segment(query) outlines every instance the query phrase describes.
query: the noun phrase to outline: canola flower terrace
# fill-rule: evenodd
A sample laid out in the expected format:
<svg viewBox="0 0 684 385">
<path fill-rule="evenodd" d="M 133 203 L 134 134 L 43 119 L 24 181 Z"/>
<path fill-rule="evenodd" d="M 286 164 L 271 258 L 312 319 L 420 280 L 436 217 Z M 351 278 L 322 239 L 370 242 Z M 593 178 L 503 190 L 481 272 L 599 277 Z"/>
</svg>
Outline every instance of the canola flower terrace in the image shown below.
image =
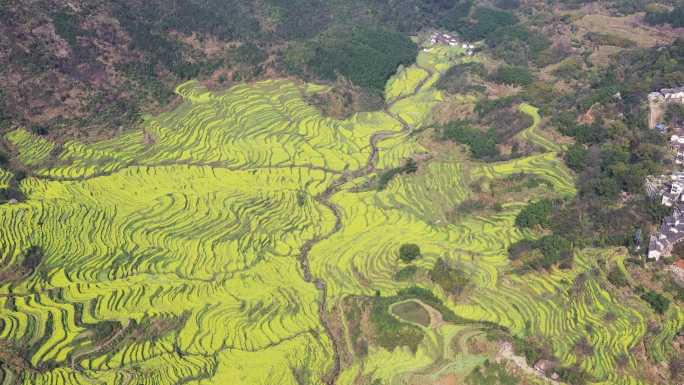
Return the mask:
<svg viewBox="0 0 684 385">
<path fill-rule="evenodd" d="M 488 164 L 471 161 L 460 152 L 424 163 L 417 174 L 395 176 L 383 190 L 365 188 L 380 171 L 401 166 L 407 158 L 427 151 L 412 130 L 431 126 L 433 108 L 448 97 L 434 87 L 440 75 L 461 58 L 459 48 L 437 47 L 418 56 L 418 64 L 400 69 L 386 86 L 387 110 L 359 113 L 343 121 L 326 117 L 305 102 L 304 94 L 325 91 L 325 87 L 279 79 L 240 85 L 221 93 L 208 92 L 193 81 L 180 85 L 177 91 L 186 101 L 173 111 L 146 119 L 140 130 L 94 144 L 66 143 L 57 158 L 48 161 L 55 145 L 20 129 L 7 134 L 22 162 L 38 170 L 20 184 L 27 201 L 0 206 L 0 251 L 6 266 L 0 288 L 0 358 L 14 366 L 0 368 L 5 384 L 194 384 L 352 384 L 361 375 L 387 384 L 468 372 L 488 357 L 468 349 L 468 341 L 482 333 L 476 322 L 487 321 L 510 329 L 512 333 L 535 332 L 553 341 L 554 353 L 567 364 L 578 361 L 571 343 L 589 335 L 597 355 L 580 364 L 601 383 L 638 384 L 638 380 L 615 371 L 618 357 L 626 353 L 633 368 L 637 360 L 630 352 L 645 334 L 647 308 L 619 303 L 596 279 L 587 281 L 585 294 L 578 298 L 567 294 L 572 277 L 592 269 L 597 252 L 619 262 L 625 257 L 618 251 L 587 250 L 574 270 L 501 279 L 510 269 L 506 251 L 511 242 L 536 236 L 513 225 L 524 202 L 510 202 L 494 215 L 465 214 L 452 221 L 444 214 L 473 195 L 472 180 L 492 180 L 525 171 L 547 182 L 542 193 L 560 197 L 574 195 L 573 176 L 557 156 L 561 148 L 539 133 L 540 118 L 534 106 L 521 105 L 520 110 L 534 117 L 534 125 L 518 135 L 544 149 L 543 153 L 506 162 Z M 429 270 L 440 258 L 459 264 L 476 286 L 467 302 L 456 303 L 438 286 L 421 282 L 453 313 L 474 323 L 435 322 L 422 330 L 425 336 L 416 351 L 371 346 L 366 355 L 336 367 L 345 344 L 333 339 L 327 313 L 351 296 L 395 295 L 411 284 L 393 279 L 398 269 L 396 249 L 404 242 L 420 243 L 423 255 L 416 265 Z M 684 323 L 684 313 L 673 307 L 654 347 L 669 339 Z M 25 266 L 26 252 L 35 246 L 43 251 L 42 259 L 19 276 L 6 274 L 12 267 Z M 590 334 L 586 330 L 608 312 L 618 318 L 611 326 Z M 0 169 L 0 186 L 6 178 Z"/>
</svg>

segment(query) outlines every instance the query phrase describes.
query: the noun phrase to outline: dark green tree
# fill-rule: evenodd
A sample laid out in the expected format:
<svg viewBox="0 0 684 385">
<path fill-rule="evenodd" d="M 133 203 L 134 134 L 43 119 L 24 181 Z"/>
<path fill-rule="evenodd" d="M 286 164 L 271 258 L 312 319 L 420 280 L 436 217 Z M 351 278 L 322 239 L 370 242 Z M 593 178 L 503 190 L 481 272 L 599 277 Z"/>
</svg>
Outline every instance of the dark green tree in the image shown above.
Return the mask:
<svg viewBox="0 0 684 385">
<path fill-rule="evenodd" d="M 399 254 L 399 258 L 405 263 L 410 263 L 420 257 L 421 257 L 421 253 L 420 248 L 418 245 L 410 243 L 400 245 Z"/>
</svg>

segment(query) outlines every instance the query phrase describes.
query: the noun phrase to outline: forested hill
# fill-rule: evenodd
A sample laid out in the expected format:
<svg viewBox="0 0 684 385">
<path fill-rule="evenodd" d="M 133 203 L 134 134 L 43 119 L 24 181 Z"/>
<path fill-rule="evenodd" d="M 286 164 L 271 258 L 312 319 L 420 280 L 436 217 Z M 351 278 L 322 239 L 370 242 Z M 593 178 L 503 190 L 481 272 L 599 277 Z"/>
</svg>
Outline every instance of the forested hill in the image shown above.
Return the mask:
<svg viewBox="0 0 684 385">
<path fill-rule="evenodd" d="M 209 79 L 218 86 L 227 86 L 232 82 L 291 72 L 299 76 L 310 75 L 333 81 L 339 73 L 362 87 L 381 88 L 399 63 L 409 63 L 415 58 L 416 48 L 406 34 L 433 25 L 449 15 L 453 5 L 451 1 L 429 0 L 390 2 L 378 0 L 368 1 L 274 0 L 252 1 L 229 0 L 187 1 L 183 0 L 47 1 L 4 0 L 0 6 L 0 109 L 3 127 L 18 122 L 39 132 L 52 131 L 81 136 L 94 136 L 129 127 L 137 121 L 140 113 L 168 103 L 173 99 L 172 87 L 180 81 L 192 78 Z"/>
<path fill-rule="evenodd" d="M 416 48 L 407 36 L 431 28 L 454 31 L 470 40 L 488 39 L 488 47 L 495 55 L 519 66 L 546 66 L 565 58 L 569 48 L 605 46 L 606 35 L 600 33 L 572 42 L 568 35 L 579 27 L 567 12 L 595 4 L 583 0 L 542 1 L 496 0 L 492 2 L 478 2 L 470 0 L 265 0 L 253 1 L 231 0 L 114 0 L 38 0 L 2 0 L 0 9 L 0 127 L 6 129 L 13 125 L 25 126 L 40 134 L 52 133 L 52 139 L 62 140 L 65 135 L 82 139 L 109 136 L 134 126 L 142 113 L 158 111 L 174 99 L 173 86 L 184 79 L 203 78 L 211 87 L 224 88 L 236 82 L 279 75 L 293 75 L 300 78 L 342 82 L 350 87 L 339 98 L 352 101 L 353 107 L 377 106 L 384 83 L 399 64 L 407 64 L 415 58 Z M 660 8 L 635 0 L 601 2 L 601 13 L 620 17 L 646 14 L 645 22 L 669 28 L 681 10 L 664 1 Z M 622 40 L 607 45 L 631 44 Z"/>
<path fill-rule="evenodd" d="M 662 258 L 647 258 L 651 240 L 681 238 L 681 212 L 662 203 L 684 199 L 670 177 L 681 169 L 684 104 L 649 102 L 649 92 L 684 86 L 684 7 L 675 0 L 0 0 L 0 384 L 283 384 L 352 385 L 423 384 L 508 385 L 541 383 L 544 377 L 569 385 L 665 385 L 684 384 L 684 242 L 664 244 Z M 649 128 L 649 118 L 658 116 L 658 129 Z"/>
</svg>

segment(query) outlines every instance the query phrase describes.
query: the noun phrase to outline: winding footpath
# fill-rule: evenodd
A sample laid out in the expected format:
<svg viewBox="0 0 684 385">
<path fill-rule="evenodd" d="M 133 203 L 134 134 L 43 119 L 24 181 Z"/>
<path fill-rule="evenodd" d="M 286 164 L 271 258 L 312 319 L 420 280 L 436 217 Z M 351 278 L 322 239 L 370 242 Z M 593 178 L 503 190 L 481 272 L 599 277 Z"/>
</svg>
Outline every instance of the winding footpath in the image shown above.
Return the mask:
<svg viewBox="0 0 684 385">
<path fill-rule="evenodd" d="M 319 317 L 332 343 L 334 359 L 333 368 L 325 382 L 329 385 L 334 385 L 341 371 L 340 346 L 344 343 L 336 339 L 331 327 L 332 321 L 331 316 L 327 309 L 327 285 L 324 279 L 320 277 L 314 277 L 311 271 L 309 257 L 312 248 L 317 244 L 330 238 L 342 229 L 342 211 L 339 206 L 331 201 L 332 196 L 339 192 L 345 184 L 351 180 L 369 175 L 376 171 L 379 152 L 378 144 L 382 141 L 394 136 L 411 132 L 415 129 L 403 119 L 400 115 L 390 111 L 391 107 L 398 101 L 411 97 L 420 92 L 427 81 L 434 75 L 434 70 L 415 65 L 429 72 L 429 76 L 418 84 L 412 93 L 392 101 L 384 106 L 384 112 L 399 122 L 403 128 L 400 132 L 392 131 L 381 131 L 372 135 L 370 140 L 371 152 L 365 167 L 355 171 L 345 173 L 331 183 L 329 187 L 321 193 L 314 197 L 314 200 L 331 210 L 335 217 L 335 224 L 332 230 L 324 234 L 319 235 L 305 242 L 301 249 L 299 258 L 305 282 L 314 283 L 320 293 L 319 308 Z"/>
</svg>

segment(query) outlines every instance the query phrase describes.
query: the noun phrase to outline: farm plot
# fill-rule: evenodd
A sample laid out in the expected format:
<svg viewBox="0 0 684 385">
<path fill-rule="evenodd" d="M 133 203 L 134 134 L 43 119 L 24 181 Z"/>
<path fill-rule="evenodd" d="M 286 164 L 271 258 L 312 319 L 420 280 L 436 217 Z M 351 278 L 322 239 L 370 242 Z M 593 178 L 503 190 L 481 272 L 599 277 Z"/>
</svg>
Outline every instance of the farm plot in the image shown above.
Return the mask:
<svg viewBox="0 0 684 385">
<path fill-rule="evenodd" d="M 307 87 L 285 80 L 271 80 L 249 85 L 238 85 L 222 94 L 211 93 L 195 82 L 189 82 L 177 87 L 177 93 L 184 97 L 185 103 L 173 111 L 154 117 L 148 117 L 140 130 L 106 141 L 89 145 L 73 142 L 67 143 L 60 157 L 61 164 L 37 171 L 39 175 L 68 179 L 75 179 L 114 172 L 128 166 L 152 166 L 174 164 L 209 165 L 234 169 L 249 169 L 269 167 L 301 167 L 318 168 L 338 172 L 358 169 L 364 165 L 370 153 L 370 137 L 377 131 L 401 131 L 401 125 L 397 120 L 382 112 L 361 113 L 341 121 L 323 117 L 319 111 L 305 102 L 304 97 Z"/>
<path fill-rule="evenodd" d="M 325 117 L 304 101 L 305 92 L 318 92 L 321 88 L 280 79 L 235 87 L 222 94 L 212 93 L 191 81 L 176 88 L 186 102 L 171 112 L 145 119 L 140 130 L 94 144 L 66 143 L 57 159 L 46 162 L 55 145 L 20 129 L 6 135 L 24 165 L 38 167 L 35 176 L 24 179 L 20 186 L 27 200 L 0 206 L 3 273 L 23 272 L 0 284 L 0 343 L 18 352 L 21 359 L 2 367 L 3 376 L 24 384 L 141 384 L 220 383 L 249 384 L 269 382 L 318 384 L 330 373 L 334 360 L 333 346 L 320 316 L 322 293 L 309 276 L 302 255 L 306 243 L 332 233 L 337 223 L 336 215 L 321 198 L 338 177 L 364 171 L 374 151 L 374 136 L 394 136 L 408 129 L 394 114 L 381 111 L 356 114 L 343 121 Z M 399 155 L 385 156 L 387 163 L 396 163 L 416 146 L 405 149 L 395 143 Z M 429 107 L 415 106 L 424 116 Z"/>
<path fill-rule="evenodd" d="M 388 81 L 385 92 L 385 99 L 390 102 L 398 98 L 414 94 L 416 90 L 430 75 L 426 70 L 414 65 L 407 68 L 401 68 L 394 77 L 393 77 Z"/>
<path fill-rule="evenodd" d="M 12 178 L 12 173 L 8 171 L 1 168 L 0 169 L 0 189 L 4 189 L 8 187 Z"/>
<path fill-rule="evenodd" d="M 10 143 L 16 147 L 18 154 L 18 159 L 23 163 L 29 166 L 35 166 L 47 159 L 55 145 L 46 139 L 28 132 L 24 128 L 19 128 L 6 134 L 6 138 Z"/>
<path fill-rule="evenodd" d="M 271 357 L 272 366 L 311 365 L 304 356 L 294 359 L 281 350 L 286 346 L 309 350 L 306 340 L 316 336 L 318 350 L 311 351 L 311 360 L 322 360 L 329 355 L 330 347 L 318 317 L 318 291 L 302 279 L 296 257 L 304 241 L 333 226 L 334 217 L 310 197 L 324 188 L 327 176 L 323 171 L 291 170 L 230 171 L 206 167 L 166 166 L 153 168 L 128 168 L 121 172 L 80 182 L 46 182 L 32 179 L 24 187 L 29 196 L 27 202 L 3 207 L 2 216 L 7 220 L 0 244 L 13 265 L 20 262 L 29 246 L 40 246 L 45 255 L 38 268 L 43 273 L 3 286 L 5 309 L 0 316 L 4 326 L 0 334 L 1 340 L 24 341 L 35 347 L 27 358 L 35 368 L 48 361 L 63 365 L 57 375 L 76 378 L 81 374 L 110 383 L 134 366 L 155 375 L 139 383 L 155 383 L 154 376 L 165 377 L 164 383 L 176 384 L 183 378 L 203 379 L 209 373 L 226 371 L 220 357 L 250 356 Z M 148 338 L 137 337 L 135 325 L 164 323 L 164 319 L 183 320 L 173 329 Z M 87 338 L 104 321 L 117 322 L 121 337 L 111 332 L 111 346 Z M 45 383 L 53 375 L 38 373 L 25 379 L 26 383 Z M 174 351 L 183 352 L 182 358 L 174 357 Z M 171 367 L 164 360 L 179 361 Z"/>
<path fill-rule="evenodd" d="M 323 88 L 280 79 L 235 86 L 223 93 L 209 92 L 193 81 L 177 87 L 185 102 L 173 111 L 145 119 L 140 129 L 96 144 L 65 143 L 58 156 L 52 143 L 19 129 L 6 135 L 22 162 L 38 170 L 20 183 L 26 201 L 0 205 L 0 258 L 0 328 L 0 377 L 24 385 L 157 384 L 354 384 L 361 378 L 384 383 L 435 382 L 447 375 L 464 376 L 488 357 L 484 354 L 467 352 L 467 341 L 479 333 L 478 322 L 493 322 L 518 335 L 534 333 L 552 340 L 554 352 L 568 365 L 580 360 L 572 346 L 586 338 L 596 354 L 580 364 L 600 381 L 634 383 L 634 377 L 614 374 L 618 355 L 626 354 L 632 369 L 637 363 L 631 349 L 644 338 L 648 307 L 619 302 L 596 275 L 577 283 L 580 276 L 594 270 L 597 250 L 582 252 L 574 270 L 512 276 L 506 250 L 513 242 L 536 235 L 513 224 L 525 201 L 508 202 L 495 210 L 471 213 L 458 211 L 459 205 L 477 194 L 472 183 L 525 173 L 544 179 L 543 193 L 561 197 L 575 194 L 572 174 L 557 157 L 558 147 L 537 136 L 538 116 L 532 106 L 522 108 L 535 117 L 535 124 L 522 135 L 549 152 L 492 165 L 471 161 L 458 152 L 422 163 L 416 173 L 395 175 L 383 189 L 358 188 L 374 177 L 425 151 L 417 129 L 430 127 L 432 109 L 443 97 L 432 85 L 451 64 L 463 58 L 458 50 L 442 48 L 420 54 L 416 67 L 409 67 L 391 80 L 387 91 L 394 97 L 384 110 L 356 114 L 344 120 L 330 119 L 305 102 L 305 94 Z M 412 286 L 431 291 L 450 311 L 469 320 L 469 326 L 443 322 L 421 329 L 426 334 L 416 351 L 367 346 L 367 354 L 336 368 L 340 352 L 329 324 L 329 311 L 348 296 L 392 296 Z M 469 278 L 468 296 L 459 299 L 431 281 L 399 281 L 394 275 L 408 263 L 400 262 L 397 253 L 403 243 L 419 244 L 421 255 L 412 265 L 427 272 L 440 260 L 459 267 Z M 673 309 L 651 346 L 666 345 L 684 322 L 681 309 Z M 651 349 L 658 358 L 671 354 L 665 349 Z M 614 320 L 608 328 L 601 324 L 609 313 Z M 413 313 L 416 324 L 426 320 Z"/>
</svg>

